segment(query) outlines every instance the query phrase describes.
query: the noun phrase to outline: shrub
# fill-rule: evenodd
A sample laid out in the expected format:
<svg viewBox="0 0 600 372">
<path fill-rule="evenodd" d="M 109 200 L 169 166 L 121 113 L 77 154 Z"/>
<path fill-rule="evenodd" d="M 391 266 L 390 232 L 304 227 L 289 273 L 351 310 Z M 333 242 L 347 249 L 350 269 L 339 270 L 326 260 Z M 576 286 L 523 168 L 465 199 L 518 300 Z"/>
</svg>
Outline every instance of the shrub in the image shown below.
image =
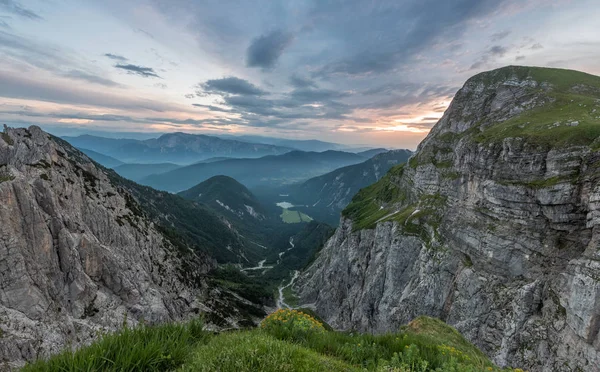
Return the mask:
<svg viewBox="0 0 600 372">
<path fill-rule="evenodd" d="M 297 310 L 284 309 L 280 309 L 265 318 L 260 326 L 268 332 L 278 333 L 285 332 L 324 332 L 325 330 L 323 324 L 310 315 Z"/>
</svg>

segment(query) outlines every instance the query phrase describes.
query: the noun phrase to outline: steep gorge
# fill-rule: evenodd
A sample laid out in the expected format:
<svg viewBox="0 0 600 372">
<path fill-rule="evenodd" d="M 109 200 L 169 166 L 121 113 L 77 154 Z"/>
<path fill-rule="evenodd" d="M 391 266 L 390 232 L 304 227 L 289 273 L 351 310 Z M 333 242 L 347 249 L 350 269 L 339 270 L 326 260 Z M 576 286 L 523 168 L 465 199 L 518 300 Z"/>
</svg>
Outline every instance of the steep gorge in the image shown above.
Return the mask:
<svg viewBox="0 0 600 372">
<path fill-rule="evenodd" d="M 459 330 L 497 363 L 536 371 L 577 370 L 596 371 L 600 361 L 600 78 L 575 71 L 510 66 L 474 76 L 459 90 L 449 108 L 407 164 L 395 167 L 379 182 L 360 191 L 343 213 L 340 226 L 313 263 L 298 280 L 295 287 L 304 302 L 313 305 L 319 315 L 336 328 L 380 333 L 394 330 L 420 315 L 439 317 Z"/>
</svg>

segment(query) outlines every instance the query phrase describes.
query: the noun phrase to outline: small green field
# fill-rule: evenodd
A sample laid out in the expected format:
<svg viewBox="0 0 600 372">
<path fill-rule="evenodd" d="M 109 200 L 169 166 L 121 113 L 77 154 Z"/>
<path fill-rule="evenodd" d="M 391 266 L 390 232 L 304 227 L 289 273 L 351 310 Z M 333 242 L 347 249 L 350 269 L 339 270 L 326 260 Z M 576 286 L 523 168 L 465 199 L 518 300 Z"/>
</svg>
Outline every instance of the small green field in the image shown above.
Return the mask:
<svg viewBox="0 0 600 372">
<path fill-rule="evenodd" d="M 313 220 L 311 217 L 299 211 L 292 210 L 284 208 L 283 207 L 283 211 L 280 216 L 282 220 L 286 223 L 294 223 L 309 222 Z"/>
</svg>

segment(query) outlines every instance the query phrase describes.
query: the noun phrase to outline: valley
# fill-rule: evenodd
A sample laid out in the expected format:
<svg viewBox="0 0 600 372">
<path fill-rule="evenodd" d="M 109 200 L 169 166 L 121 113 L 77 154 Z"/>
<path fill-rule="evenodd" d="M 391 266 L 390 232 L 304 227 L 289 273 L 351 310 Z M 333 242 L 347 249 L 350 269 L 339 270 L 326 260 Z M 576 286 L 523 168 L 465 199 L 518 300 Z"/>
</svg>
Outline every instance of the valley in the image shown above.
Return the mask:
<svg viewBox="0 0 600 372">
<path fill-rule="evenodd" d="M 0 372 L 600 372 L 600 0 L 308 0 L 183 0 L 87 1 L 0 0 Z"/>
<path fill-rule="evenodd" d="M 116 332 L 100 341 L 108 343 L 131 332 L 121 326 L 125 322 L 139 333 L 181 322 L 180 335 L 202 314 L 203 324 L 194 333 L 210 329 L 221 333 L 186 345 L 200 352 L 237 334 L 225 330 L 261 328 L 238 334 L 251 339 L 265 337 L 323 353 L 312 343 L 321 338 L 368 337 L 374 345 L 387 338 L 391 328 L 414 340 L 402 346 L 435 350 L 417 358 L 421 363 L 457 363 L 464 368 L 469 362 L 456 351 L 450 362 L 437 360 L 449 350 L 476 350 L 480 366 L 493 370 L 518 366 L 534 371 L 553 370 L 562 366 L 576 369 L 599 363 L 596 345 L 598 315 L 593 301 L 597 288 L 598 153 L 600 137 L 600 78 L 574 71 L 510 66 L 472 77 L 464 84 L 445 113 L 416 151 L 375 149 L 354 153 L 331 149 L 318 152 L 287 149 L 281 154 L 240 158 L 203 150 L 198 143 L 209 139 L 179 135 L 143 143 L 150 148 L 166 141 L 184 142 L 186 164 L 170 162 L 180 150 L 148 152 L 149 163 L 125 163 L 97 150 L 136 148 L 140 142 L 85 137 L 71 140 L 95 149 L 78 148 L 33 126 L 20 129 L 5 127 L 0 143 L 0 209 L 3 257 L 12 263 L 4 268 L 6 297 L 0 296 L 1 327 L 0 354 L 14 366 L 59 352 L 67 345 L 77 344 L 82 354 L 98 332 Z M 296 332 L 285 327 L 286 317 L 296 317 L 328 333 Z M 422 321 L 435 335 L 454 334 L 450 344 L 436 344 L 413 328 Z M 408 358 L 408 350 L 376 359 L 360 356 L 372 366 L 393 365 L 395 358 Z M 323 142 L 302 143 L 313 148 L 334 145 Z M 271 321 L 279 322 L 273 334 L 265 333 Z M 194 365 L 188 354 L 177 366 Z M 577 350 L 577 356 L 568 356 L 567 350 Z"/>
</svg>

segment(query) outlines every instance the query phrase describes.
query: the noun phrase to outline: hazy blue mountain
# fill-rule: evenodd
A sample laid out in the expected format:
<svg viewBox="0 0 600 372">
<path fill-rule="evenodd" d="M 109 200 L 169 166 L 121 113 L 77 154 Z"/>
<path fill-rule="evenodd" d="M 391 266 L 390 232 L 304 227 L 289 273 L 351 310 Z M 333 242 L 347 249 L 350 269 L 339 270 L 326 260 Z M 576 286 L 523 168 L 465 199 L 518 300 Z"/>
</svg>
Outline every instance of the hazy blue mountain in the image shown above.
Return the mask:
<svg viewBox="0 0 600 372">
<path fill-rule="evenodd" d="M 123 164 L 112 168 L 120 175 L 126 178 L 137 182 L 138 181 L 150 175 L 154 174 L 158 174 L 170 171 L 181 167 L 182 166 L 172 163 L 159 163 L 155 164 Z"/>
<path fill-rule="evenodd" d="M 203 203 L 218 211 L 228 215 L 231 214 L 238 218 L 260 221 L 264 220 L 266 216 L 265 210 L 253 194 L 243 185 L 232 178 L 227 176 L 219 175 L 211 178 L 185 191 L 178 194 L 182 197 Z"/>
<path fill-rule="evenodd" d="M 341 211 L 349 204 L 352 198 L 359 190 L 376 182 L 388 172 L 395 165 L 406 162 L 413 153 L 408 150 L 394 150 L 381 153 L 362 163 L 340 168 L 324 175 L 313 178 L 301 184 L 282 189 L 281 193 L 289 194 L 289 200 L 299 210 L 316 219 L 336 226 L 339 221 Z"/>
<path fill-rule="evenodd" d="M 302 268 L 333 232 L 333 227 L 315 221 L 303 223 L 284 223 L 281 217 L 281 208 L 274 205 L 263 205 L 249 189 L 231 177 L 225 176 L 215 176 L 177 195 L 206 207 L 219 216 L 244 242 L 244 254 L 240 263 L 247 267 L 251 263 L 256 262 L 261 258 L 265 260 L 266 271 L 260 270 L 247 270 L 246 274 L 271 281 L 278 281 L 289 276 L 290 271 Z"/>
<path fill-rule="evenodd" d="M 357 152 L 356 154 L 364 157 L 369 159 L 379 154 L 384 153 L 389 151 L 388 149 L 382 148 L 376 148 L 368 150 Z"/>
<path fill-rule="evenodd" d="M 145 140 L 123 139 L 116 139 L 85 135 L 74 137 L 62 137 L 74 146 L 89 149 L 121 160 L 126 163 L 165 163 L 169 162 L 182 165 L 186 165 L 206 159 L 217 157 L 244 158 L 256 158 L 271 155 L 283 154 L 292 150 L 291 148 L 266 144 L 251 143 L 234 140 L 224 139 L 212 136 L 181 133 L 169 133 L 156 138 Z"/>
<path fill-rule="evenodd" d="M 366 159 L 360 155 L 338 151 L 311 152 L 293 151 L 282 155 L 274 156 L 267 156 L 256 159 L 233 159 L 209 163 L 194 164 L 161 174 L 149 176 L 139 182 L 163 190 L 174 192 L 185 190 L 216 175 L 226 175 L 234 178 L 248 187 L 281 185 L 295 183 L 329 172 L 340 167 L 362 162 Z"/>
<path fill-rule="evenodd" d="M 247 135 L 233 136 L 235 135 L 218 135 L 218 137 L 248 142 L 274 145 L 287 147 L 303 151 L 310 151 L 321 152 L 329 150 L 344 150 L 347 146 L 341 144 L 315 140 L 297 140 L 263 136 Z"/>
<path fill-rule="evenodd" d="M 105 155 L 95 151 L 83 148 L 77 148 L 82 152 L 98 163 L 108 168 L 113 168 L 124 164 L 123 162 L 110 156 Z"/>
<path fill-rule="evenodd" d="M 75 137 L 65 136 L 60 138 L 65 140 L 75 147 L 91 150 L 102 154 L 118 158 L 114 151 L 121 147 L 133 143 L 138 142 L 138 140 L 132 139 L 122 139 L 108 138 L 90 135 L 82 135 Z"/>
</svg>

